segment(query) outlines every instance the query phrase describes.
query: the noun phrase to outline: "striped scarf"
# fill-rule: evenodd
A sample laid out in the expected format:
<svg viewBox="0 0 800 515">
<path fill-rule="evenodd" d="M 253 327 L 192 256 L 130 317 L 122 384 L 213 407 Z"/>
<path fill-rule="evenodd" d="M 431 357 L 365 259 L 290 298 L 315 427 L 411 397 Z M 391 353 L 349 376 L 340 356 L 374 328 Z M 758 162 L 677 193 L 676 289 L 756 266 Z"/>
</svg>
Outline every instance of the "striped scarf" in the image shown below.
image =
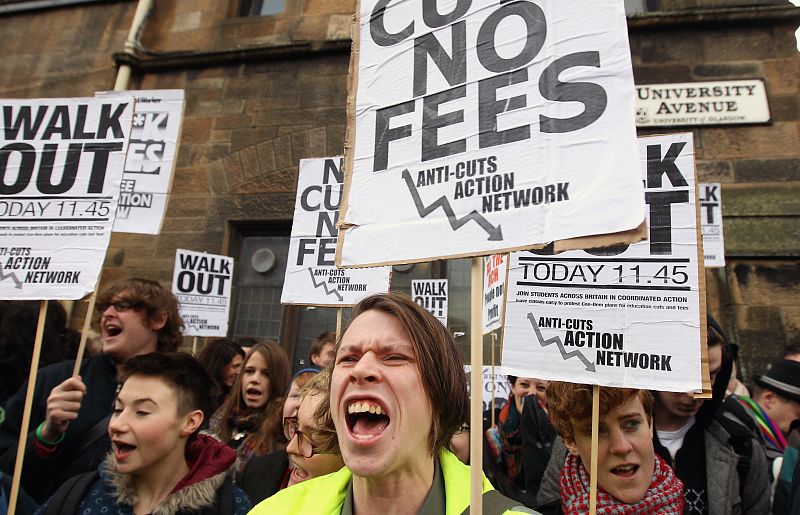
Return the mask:
<svg viewBox="0 0 800 515">
<path fill-rule="evenodd" d="M 768 415 L 763 411 L 759 405 L 750 398 L 746 396 L 740 396 L 736 399 L 743 405 L 746 410 L 752 414 L 765 441 L 771 445 L 775 449 L 782 453 L 786 451 L 787 442 L 780 429 L 778 429 Z"/>
<path fill-rule="evenodd" d="M 660 515 L 672 515 L 684 513 L 683 483 L 674 474 L 672 470 L 663 459 L 655 455 L 656 464 L 650 486 L 641 500 L 632 504 L 626 504 L 616 499 L 598 486 L 597 497 L 597 515 L 633 515 L 637 514 Z M 560 481 L 563 515 L 583 515 L 589 512 L 590 481 L 589 474 L 578 457 L 569 454 L 562 469 Z"/>
</svg>

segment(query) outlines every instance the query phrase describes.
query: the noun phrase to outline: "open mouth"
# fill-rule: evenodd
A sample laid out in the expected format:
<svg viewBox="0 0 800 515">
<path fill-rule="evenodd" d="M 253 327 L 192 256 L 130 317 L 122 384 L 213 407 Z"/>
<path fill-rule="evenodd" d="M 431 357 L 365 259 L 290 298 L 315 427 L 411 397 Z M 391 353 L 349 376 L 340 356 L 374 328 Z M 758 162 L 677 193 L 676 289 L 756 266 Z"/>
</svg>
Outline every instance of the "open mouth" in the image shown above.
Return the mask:
<svg viewBox="0 0 800 515">
<path fill-rule="evenodd" d="M 299 483 L 310 479 L 310 475 L 304 470 L 298 466 L 294 465 L 290 478 L 293 484 Z"/>
<path fill-rule="evenodd" d="M 262 395 L 262 393 L 259 389 L 251 387 L 252 388 L 247 388 L 245 391 L 246 395 L 253 397 L 257 397 Z"/>
<path fill-rule="evenodd" d="M 127 458 L 136 448 L 136 446 L 119 442 L 114 442 L 113 447 L 115 456 L 118 462 Z"/>
<path fill-rule="evenodd" d="M 374 401 L 368 400 L 355 400 L 348 403 L 347 408 L 346 423 L 351 434 L 357 439 L 366 442 L 370 441 L 380 436 L 385 430 L 390 422 L 390 417 L 386 412 L 387 410 Z"/>
<path fill-rule="evenodd" d="M 106 333 L 109 337 L 113 337 L 118 335 L 122 333 L 122 328 L 118 326 L 114 325 L 107 324 L 105 327 L 105 331 Z"/>
<path fill-rule="evenodd" d="M 628 479 L 634 476 L 639 469 L 639 465 L 629 464 L 625 464 L 611 469 L 611 473 L 620 478 L 624 479 Z"/>
</svg>

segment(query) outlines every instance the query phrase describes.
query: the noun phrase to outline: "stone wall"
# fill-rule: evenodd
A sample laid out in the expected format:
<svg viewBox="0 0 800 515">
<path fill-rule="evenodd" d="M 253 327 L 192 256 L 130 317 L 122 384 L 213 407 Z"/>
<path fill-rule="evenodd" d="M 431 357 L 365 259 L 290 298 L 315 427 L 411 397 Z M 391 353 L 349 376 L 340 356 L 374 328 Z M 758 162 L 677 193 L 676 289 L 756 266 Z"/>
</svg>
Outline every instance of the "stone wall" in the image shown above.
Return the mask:
<svg viewBox="0 0 800 515">
<path fill-rule="evenodd" d="M 144 75 L 134 89 L 181 88 L 186 89 L 187 103 L 177 165 L 164 227 L 158 236 L 114 234 L 104 274 L 104 281 L 127 275 L 145 274 L 160 280 L 170 281 L 176 247 L 216 253 L 226 252 L 224 241 L 230 223 L 249 221 L 290 220 L 293 214 L 298 163 L 300 159 L 343 154 L 344 137 L 347 54 L 278 61 L 258 66 L 240 65 Z"/>
<path fill-rule="evenodd" d="M 701 15 L 682 14 L 659 20 L 646 17 L 629 21 L 636 84 L 746 79 L 765 79 L 773 123 L 764 125 L 694 129 L 697 165 L 701 182 L 722 182 L 723 214 L 727 267 L 719 270 L 707 269 L 708 300 L 709 310 L 741 347 L 743 375 L 748 381 L 752 374 L 762 373 L 771 362 L 778 358 L 786 344 L 800 345 L 800 217 L 800 56 L 794 34 L 800 19 L 800 9 L 778 6 Z"/>
<path fill-rule="evenodd" d="M 116 55 L 117 60 L 134 66 L 131 89 L 185 88 L 187 104 L 176 172 L 163 231 L 157 236 L 114 234 L 104 271 L 103 285 L 120 276 L 139 275 L 169 282 L 176 247 L 219 253 L 229 252 L 232 226 L 253 222 L 288 221 L 292 217 L 298 159 L 342 154 L 344 142 L 346 86 L 353 0 L 287 0 L 287 13 L 272 17 L 235 18 L 235 0 L 159 0 L 140 37 L 141 49 L 133 56 Z M 762 371 L 788 343 L 800 344 L 800 264 L 800 61 L 793 33 L 800 22 L 800 10 L 784 6 L 638 16 L 628 20 L 635 76 L 639 84 L 753 78 L 765 78 L 773 120 L 767 125 L 694 129 L 700 181 L 722 181 L 728 266 L 723 270 L 708 270 L 709 309 L 741 345 L 745 376 Z M 107 2 L 0 16 L 3 58 L 0 62 L 0 97 L 78 96 L 113 87 L 115 72 L 112 55 L 121 51 L 133 16 L 134 2 Z"/>
</svg>

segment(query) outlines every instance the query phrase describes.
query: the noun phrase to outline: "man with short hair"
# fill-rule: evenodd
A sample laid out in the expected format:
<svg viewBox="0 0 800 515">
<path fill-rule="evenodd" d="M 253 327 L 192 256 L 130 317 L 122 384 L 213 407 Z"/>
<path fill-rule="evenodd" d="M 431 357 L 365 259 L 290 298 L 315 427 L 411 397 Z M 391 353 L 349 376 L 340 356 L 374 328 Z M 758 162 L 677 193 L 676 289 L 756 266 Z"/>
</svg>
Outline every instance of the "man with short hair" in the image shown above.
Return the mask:
<svg viewBox="0 0 800 515">
<path fill-rule="evenodd" d="M 773 501 L 773 515 L 800 515 L 800 470 L 800 427 L 800 419 L 792 424 L 783 456 L 783 461 L 776 479 L 775 490 Z M 800 361 L 800 345 L 790 345 L 785 348 L 783 357 L 787 360 Z"/>
<path fill-rule="evenodd" d="M 777 362 L 764 374 L 753 379 L 755 383 L 752 398 L 732 396 L 728 402 L 738 402 L 743 409 L 739 411 L 739 417 L 743 411 L 752 419 L 751 429 L 763 448 L 769 463 L 770 480 L 774 484 L 771 493 L 778 495 L 778 505 L 782 505 L 786 502 L 782 499 L 786 494 L 777 494 L 777 489 L 783 464 L 784 454 L 787 450 L 787 441 L 794 422 L 800 419 L 800 362 L 789 359 L 784 359 Z M 783 477 L 784 481 L 791 481 L 791 477 Z M 784 475 L 790 473 L 788 467 Z M 780 513 L 780 509 L 775 513 Z"/>
<path fill-rule="evenodd" d="M 654 440 L 656 451 L 670 462 L 679 478 L 684 482 L 685 514 L 725 514 L 729 513 L 760 514 L 767 513 L 769 508 L 767 467 L 764 454 L 745 429 L 737 437 L 717 419 L 732 368 L 731 354 L 726 348 L 726 340 L 719 325 L 709 316 L 708 327 L 708 358 L 713 398 L 706 400 L 697 399 L 689 393 L 655 392 L 654 419 Z M 748 440 L 741 447 L 735 438 Z M 739 463 L 747 463 L 747 471 Z"/>
<path fill-rule="evenodd" d="M 182 340 L 183 323 L 179 315 L 177 300 L 171 292 L 155 281 L 137 278 L 118 281 L 98 296 L 96 305 L 101 316 L 100 326 L 103 345 L 102 354 L 86 359 L 81 366 L 79 376 L 71 377 L 75 361 L 67 361 L 39 369 L 35 387 L 30 427 L 35 428 L 29 437 L 21 481 L 27 492 L 38 501 L 42 502 L 66 479 L 76 474 L 95 469 L 111 447 L 106 431 L 107 423 L 112 411 L 117 385 L 118 371 L 130 358 L 147 353 L 175 351 Z M 0 467 L 10 473 L 13 468 L 27 387 L 27 382 L 6 404 L 6 420 L 0 428 L 0 449 L 7 450 L 0 460 Z"/>
<path fill-rule="evenodd" d="M 329 366 L 333 361 L 335 357 L 336 334 L 332 331 L 327 331 L 322 333 L 317 337 L 313 339 L 312 343 L 309 350 L 310 365 L 323 369 Z"/>
<path fill-rule="evenodd" d="M 283 490 L 259 504 L 251 513 L 255 515 L 284 513 L 369 514 L 461 514 L 470 508 L 470 469 L 445 448 L 454 433 L 461 427 L 469 402 L 463 365 L 452 336 L 440 322 L 406 295 L 390 293 L 373 295 L 362 300 L 353 310 L 354 318 L 340 340 L 325 399 L 319 404 L 315 417 L 320 423 L 320 435 L 315 452 L 327 452 L 337 444 L 346 466 L 337 472 L 309 480 Z M 494 505 L 496 513 L 535 513 L 498 494 L 484 476 L 482 483 L 484 511 L 490 514 L 489 506 Z"/>
<path fill-rule="evenodd" d="M 754 378 L 755 386 L 752 398 L 744 397 L 737 397 L 738 402 L 742 405 L 749 416 L 755 421 L 759 431 L 760 440 L 768 456 L 774 458 L 783 454 L 786 447 L 786 438 L 789 434 L 793 421 L 800 419 L 800 362 L 788 359 L 777 361 L 765 374 Z"/>
</svg>

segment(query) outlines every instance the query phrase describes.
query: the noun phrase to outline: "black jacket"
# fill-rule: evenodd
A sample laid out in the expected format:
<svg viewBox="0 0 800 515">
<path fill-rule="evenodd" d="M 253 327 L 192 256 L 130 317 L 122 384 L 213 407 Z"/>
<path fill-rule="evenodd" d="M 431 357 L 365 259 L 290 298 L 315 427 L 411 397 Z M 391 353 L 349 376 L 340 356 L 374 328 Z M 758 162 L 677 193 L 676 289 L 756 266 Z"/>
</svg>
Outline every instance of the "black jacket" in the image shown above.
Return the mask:
<svg viewBox="0 0 800 515">
<path fill-rule="evenodd" d="M 278 492 L 284 475 L 289 466 L 288 454 L 282 449 L 260 456 L 255 456 L 249 461 L 237 482 L 238 486 L 246 493 L 251 502 L 255 505 Z"/>
<path fill-rule="evenodd" d="M 34 448 L 35 430 L 45 419 L 47 400 L 51 390 L 72 375 L 74 361 L 70 360 L 44 367 L 39 370 L 34 391 L 30 428 L 21 481 L 23 488 L 38 502 L 43 502 L 69 477 L 96 469 L 110 449 L 110 441 L 104 426 L 100 432 L 99 426 L 107 424 L 107 418 L 112 414 L 117 385 L 116 367 L 109 357 L 102 355 L 84 360 L 79 373 L 87 389 L 77 419 L 70 424 L 63 440 L 54 456 L 44 459 L 39 456 Z M 16 394 L 8 399 L 5 407 L 6 418 L 0 429 L 0 469 L 9 474 L 13 472 L 27 386 L 27 381 Z M 88 435 L 98 435 L 89 442 L 85 441 Z"/>
<path fill-rule="evenodd" d="M 537 395 L 525 396 L 521 418 L 522 450 L 522 465 L 525 491 L 527 496 L 525 505 L 534 506 L 540 484 L 552 451 L 552 447 L 557 435 L 555 429 L 549 421 L 548 415 L 540 405 Z"/>
</svg>

